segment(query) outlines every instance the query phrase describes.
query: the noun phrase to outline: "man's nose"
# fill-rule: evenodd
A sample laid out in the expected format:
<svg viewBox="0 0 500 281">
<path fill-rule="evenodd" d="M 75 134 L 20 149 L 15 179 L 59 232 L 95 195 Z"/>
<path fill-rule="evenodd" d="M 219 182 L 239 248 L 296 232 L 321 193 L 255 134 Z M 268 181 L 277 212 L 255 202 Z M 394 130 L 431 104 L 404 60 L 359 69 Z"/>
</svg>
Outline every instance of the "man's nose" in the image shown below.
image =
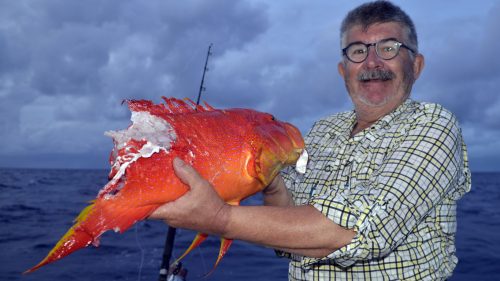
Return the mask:
<svg viewBox="0 0 500 281">
<path fill-rule="evenodd" d="M 367 57 L 365 61 L 365 64 L 367 64 L 367 66 L 371 68 L 375 68 L 382 65 L 383 64 L 383 60 L 377 55 L 376 51 L 375 46 L 370 46 L 372 47 L 368 48 L 368 53 Z"/>
</svg>

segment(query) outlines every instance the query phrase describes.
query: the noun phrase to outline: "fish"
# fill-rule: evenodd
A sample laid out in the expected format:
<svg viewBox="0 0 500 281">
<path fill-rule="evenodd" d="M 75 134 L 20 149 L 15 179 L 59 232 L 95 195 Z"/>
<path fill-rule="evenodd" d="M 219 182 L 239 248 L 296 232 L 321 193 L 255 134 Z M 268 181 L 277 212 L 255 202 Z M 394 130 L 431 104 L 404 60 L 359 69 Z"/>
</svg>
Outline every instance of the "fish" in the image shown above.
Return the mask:
<svg viewBox="0 0 500 281">
<path fill-rule="evenodd" d="M 146 219 L 157 208 L 167 202 L 173 201 L 185 194 L 190 188 L 174 174 L 173 159 L 177 157 L 194 167 L 202 177 L 210 182 L 219 196 L 228 204 L 239 205 L 242 200 L 264 189 L 283 168 L 293 166 L 305 151 L 303 138 L 300 131 L 292 124 L 275 119 L 273 115 L 246 108 L 216 109 L 207 103 L 199 105 L 188 99 L 182 99 L 162 97 L 164 102 L 156 104 L 149 100 L 125 100 L 131 112 L 131 124 L 124 130 L 104 132 L 113 139 L 114 146 L 109 159 L 111 168 L 108 176 L 109 182 L 99 191 L 97 196 L 81 212 L 74 221 L 74 225 L 62 237 L 44 259 L 23 273 L 30 273 L 45 265 L 54 262 L 88 245 L 98 246 L 102 234 L 108 230 L 123 233 L 137 222 Z M 233 240 L 222 238 L 220 250 L 213 269 L 218 265 Z M 189 247 L 176 262 L 195 248 L 208 236 L 204 233 L 198 233 Z"/>
</svg>

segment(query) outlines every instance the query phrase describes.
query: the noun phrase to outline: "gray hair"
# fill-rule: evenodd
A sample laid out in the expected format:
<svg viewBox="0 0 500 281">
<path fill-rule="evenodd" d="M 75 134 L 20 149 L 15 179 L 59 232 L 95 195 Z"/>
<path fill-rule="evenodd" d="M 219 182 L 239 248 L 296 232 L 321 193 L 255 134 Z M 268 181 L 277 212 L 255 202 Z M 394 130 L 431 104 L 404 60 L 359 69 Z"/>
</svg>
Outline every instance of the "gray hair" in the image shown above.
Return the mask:
<svg viewBox="0 0 500 281">
<path fill-rule="evenodd" d="M 372 25 L 378 23 L 396 22 L 402 25 L 406 30 L 408 43 L 418 53 L 418 42 L 416 30 L 412 20 L 401 8 L 388 1 L 380 0 L 363 4 L 349 12 L 341 24 L 340 34 L 341 44 L 343 44 L 345 34 L 348 30 L 357 25 L 361 25 L 364 30 L 366 30 Z"/>
</svg>

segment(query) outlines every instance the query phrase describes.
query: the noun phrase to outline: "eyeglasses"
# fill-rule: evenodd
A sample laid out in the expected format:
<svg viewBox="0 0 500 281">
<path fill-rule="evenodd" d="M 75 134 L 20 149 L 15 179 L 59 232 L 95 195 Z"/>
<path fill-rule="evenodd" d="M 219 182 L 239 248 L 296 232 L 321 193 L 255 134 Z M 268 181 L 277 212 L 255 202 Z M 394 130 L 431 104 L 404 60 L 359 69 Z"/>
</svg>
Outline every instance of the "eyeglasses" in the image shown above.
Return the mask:
<svg viewBox="0 0 500 281">
<path fill-rule="evenodd" d="M 402 43 L 393 38 L 381 40 L 375 43 L 366 44 L 361 42 L 354 42 L 350 44 L 342 50 L 343 55 L 345 55 L 351 62 L 358 63 L 365 61 L 368 56 L 369 51 L 369 47 L 375 46 L 375 50 L 378 57 L 385 60 L 390 60 L 397 56 L 401 47 L 405 48 L 414 53 L 416 53 L 413 49 Z"/>
</svg>

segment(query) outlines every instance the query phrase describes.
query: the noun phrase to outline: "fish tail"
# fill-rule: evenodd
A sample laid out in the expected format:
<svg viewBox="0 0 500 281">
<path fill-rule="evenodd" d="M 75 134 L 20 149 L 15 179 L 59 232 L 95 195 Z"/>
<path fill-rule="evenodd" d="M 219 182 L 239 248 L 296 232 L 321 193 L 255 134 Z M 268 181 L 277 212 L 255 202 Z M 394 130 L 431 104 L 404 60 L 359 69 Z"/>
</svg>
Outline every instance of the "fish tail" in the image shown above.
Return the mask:
<svg viewBox="0 0 500 281">
<path fill-rule="evenodd" d="M 82 210 L 75 220 L 75 223 L 59 241 L 44 259 L 38 264 L 24 273 L 29 273 L 47 264 L 58 260 L 74 252 L 91 244 L 97 247 L 99 243 L 99 237 L 106 231 L 112 229 L 116 232 L 122 233 L 136 222 L 145 218 L 154 211 L 157 207 L 156 205 L 149 205 L 135 208 L 128 206 L 124 206 L 120 204 L 113 204 L 108 201 L 99 199 L 91 202 L 91 204 Z"/>
<path fill-rule="evenodd" d="M 43 260 L 33 267 L 25 271 L 23 274 L 28 274 L 49 263 L 53 262 L 62 258 L 68 255 L 77 250 L 87 246 L 92 243 L 96 243 L 96 238 L 91 234 L 85 231 L 85 229 L 81 226 L 82 222 L 86 221 L 92 214 L 95 209 L 95 204 L 93 201 L 90 205 L 83 209 L 79 215 L 75 220 L 75 223 L 57 243 L 53 248 L 47 255 Z"/>
</svg>

